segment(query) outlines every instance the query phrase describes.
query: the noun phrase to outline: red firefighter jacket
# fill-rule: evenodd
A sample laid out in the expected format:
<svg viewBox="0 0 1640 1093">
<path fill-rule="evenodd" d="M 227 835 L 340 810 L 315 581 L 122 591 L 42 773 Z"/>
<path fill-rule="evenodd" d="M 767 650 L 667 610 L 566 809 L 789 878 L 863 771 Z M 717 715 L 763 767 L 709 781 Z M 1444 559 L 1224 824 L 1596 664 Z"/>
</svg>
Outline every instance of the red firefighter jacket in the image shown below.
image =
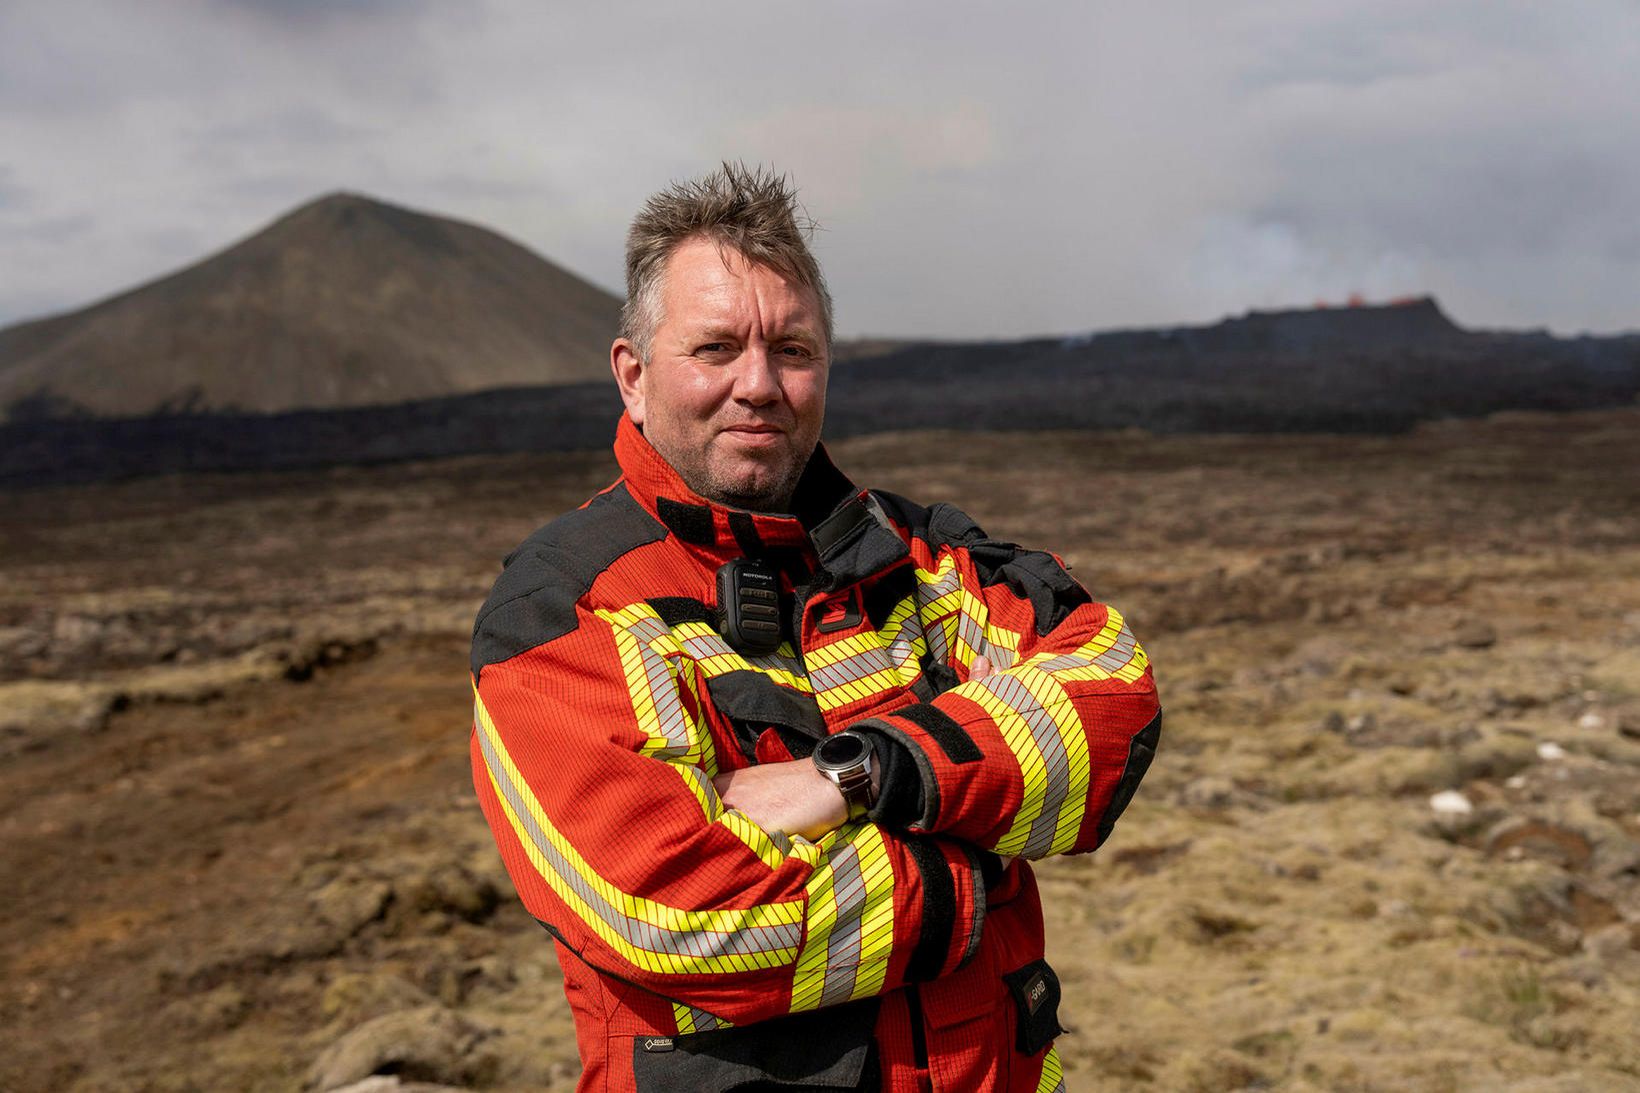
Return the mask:
<svg viewBox="0 0 1640 1093">
<path fill-rule="evenodd" d="M 982 1091 L 1060 1089 L 1058 982 L 1044 960 L 1041 908 L 1028 860 L 1097 847 L 1131 797 L 1156 745 L 1161 720 L 1148 661 L 1116 610 L 1095 603 L 1054 557 L 990 539 L 957 509 L 856 489 L 818 449 L 798 486 L 792 517 L 733 511 L 695 496 L 625 416 L 615 443 L 623 477 L 588 503 L 536 532 L 511 555 L 476 623 L 472 660 L 475 712 L 471 748 L 477 794 L 522 901 L 556 938 L 588 1090 L 778 1088 Z M 821 736 L 851 726 L 874 735 L 886 773 L 874 812 L 813 842 L 764 831 L 716 796 L 716 772 L 807 755 Z M 718 569 L 745 555 L 779 570 L 787 637 L 767 656 L 738 652 L 721 636 L 716 617 Z M 983 653 L 1000 672 L 969 682 L 969 665 Z"/>
</svg>

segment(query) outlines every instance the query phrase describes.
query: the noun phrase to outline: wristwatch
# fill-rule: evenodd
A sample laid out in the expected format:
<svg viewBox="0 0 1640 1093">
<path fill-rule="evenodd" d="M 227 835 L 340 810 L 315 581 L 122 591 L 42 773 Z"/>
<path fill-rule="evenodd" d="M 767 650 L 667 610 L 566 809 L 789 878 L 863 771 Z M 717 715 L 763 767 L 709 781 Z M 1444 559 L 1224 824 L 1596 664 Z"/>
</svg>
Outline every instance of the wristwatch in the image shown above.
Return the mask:
<svg viewBox="0 0 1640 1093">
<path fill-rule="evenodd" d="M 874 770 L 874 746 L 869 737 L 851 730 L 846 730 L 824 738 L 815 748 L 811 759 L 818 771 L 837 786 L 847 804 L 849 820 L 859 819 L 876 802 L 871 778 Z"/>
</svg>

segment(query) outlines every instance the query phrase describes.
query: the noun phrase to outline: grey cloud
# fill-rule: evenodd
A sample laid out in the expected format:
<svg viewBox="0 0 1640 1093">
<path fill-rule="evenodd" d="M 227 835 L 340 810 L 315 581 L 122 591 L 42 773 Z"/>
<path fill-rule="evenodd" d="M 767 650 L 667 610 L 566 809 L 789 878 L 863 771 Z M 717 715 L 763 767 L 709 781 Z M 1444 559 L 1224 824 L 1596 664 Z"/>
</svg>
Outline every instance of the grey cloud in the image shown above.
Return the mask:
<svg viewBox="0 0 1640 1093">
<path fill-rule="evenodd" d="M 1512 0 L 1433 5 L 1402 0 L 1125 7 L 1038 3 L 1007 11 L 976 2 L 825 6 L 611 3 L 190 0 L 171 6 L 12 0 L 0 15 L 0 253 L 0 315 L 31 306 L 73 306 L 221 245 L 320 191 L 349 188 L 487 224 L 605 285 L 618 285 L 624 224 L 644 195 L 670 179 L 700 173 L 725 156 L 768 162 L 793 173 L 814 216 L 844 332 L 994 337 L 1190 319 L 1349 293 L 1439 292 L 1462 321 L 1575 329 L 1633 327 L 1640 169 L 1640 8 L 1608 0 L 1548 8 Z M 36 226 L 81 223 L 79 236 L 28 238 L 22 218 Z"/>
<path fill-rule="evenodd" d="M 55 246 L 69 245 L 87 237 L 94 225 L 94 218 L 88 214 L 73 215 L 35 220 L 7 228 L 5 233 L 8 238 L 20 244 L 40 243 Z"/>
<path fill-rule="evenodd" d="M 0 215 L 15 215 L 19 212 L 25 210 L 30 198 L 30 191 L 16 181 L 16 171 L 11 167 L 0 165 Z"/>
<path fill-rule="evenodd" d="M 213 0 L 213 7 L 249 12 L 275 23 L 288 24 L 292 22 L 319 24 L 342 19 L 371 18 L 401 18 L 406 12 L 425 6 L 418 0 Z"/>
</svg>

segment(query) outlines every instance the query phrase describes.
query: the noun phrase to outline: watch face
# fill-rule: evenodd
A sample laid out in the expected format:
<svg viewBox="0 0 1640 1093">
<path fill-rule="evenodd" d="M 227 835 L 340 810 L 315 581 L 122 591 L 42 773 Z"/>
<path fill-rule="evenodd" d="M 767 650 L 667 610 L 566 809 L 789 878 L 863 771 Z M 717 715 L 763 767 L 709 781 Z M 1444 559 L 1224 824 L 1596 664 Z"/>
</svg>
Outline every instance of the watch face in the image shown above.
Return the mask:
<svg viewBox="0 0 1640 1093">
<path fill-rule="evenodd" d="M 815 756 L 820 763 L 829 768 L 842 769 L 856 765 L 864 759 L 868 751 L 867 741 L 858 736 L 847 734 L 841 734 L 829 737 L 818 745 Z"/>
</svg>

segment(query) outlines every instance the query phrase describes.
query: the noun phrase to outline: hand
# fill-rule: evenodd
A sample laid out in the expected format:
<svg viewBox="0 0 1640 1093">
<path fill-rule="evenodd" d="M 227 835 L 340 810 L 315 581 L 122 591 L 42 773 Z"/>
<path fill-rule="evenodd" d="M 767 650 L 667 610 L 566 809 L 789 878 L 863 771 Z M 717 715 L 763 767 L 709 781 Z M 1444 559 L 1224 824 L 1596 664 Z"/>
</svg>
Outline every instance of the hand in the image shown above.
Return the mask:
<svg viewBox="0 0 1640 1093">
<path fill-rule="evenodd" d="M 847 806 L 838 787 L 818 771 L 809 759 L 764 764 L 722 773 L 714 778 L 714 784 L 725 805 L 739 810 L 765 831 L 797 835 L 813 841 L 842 825 L 847 819 Z"/>
</svg>

